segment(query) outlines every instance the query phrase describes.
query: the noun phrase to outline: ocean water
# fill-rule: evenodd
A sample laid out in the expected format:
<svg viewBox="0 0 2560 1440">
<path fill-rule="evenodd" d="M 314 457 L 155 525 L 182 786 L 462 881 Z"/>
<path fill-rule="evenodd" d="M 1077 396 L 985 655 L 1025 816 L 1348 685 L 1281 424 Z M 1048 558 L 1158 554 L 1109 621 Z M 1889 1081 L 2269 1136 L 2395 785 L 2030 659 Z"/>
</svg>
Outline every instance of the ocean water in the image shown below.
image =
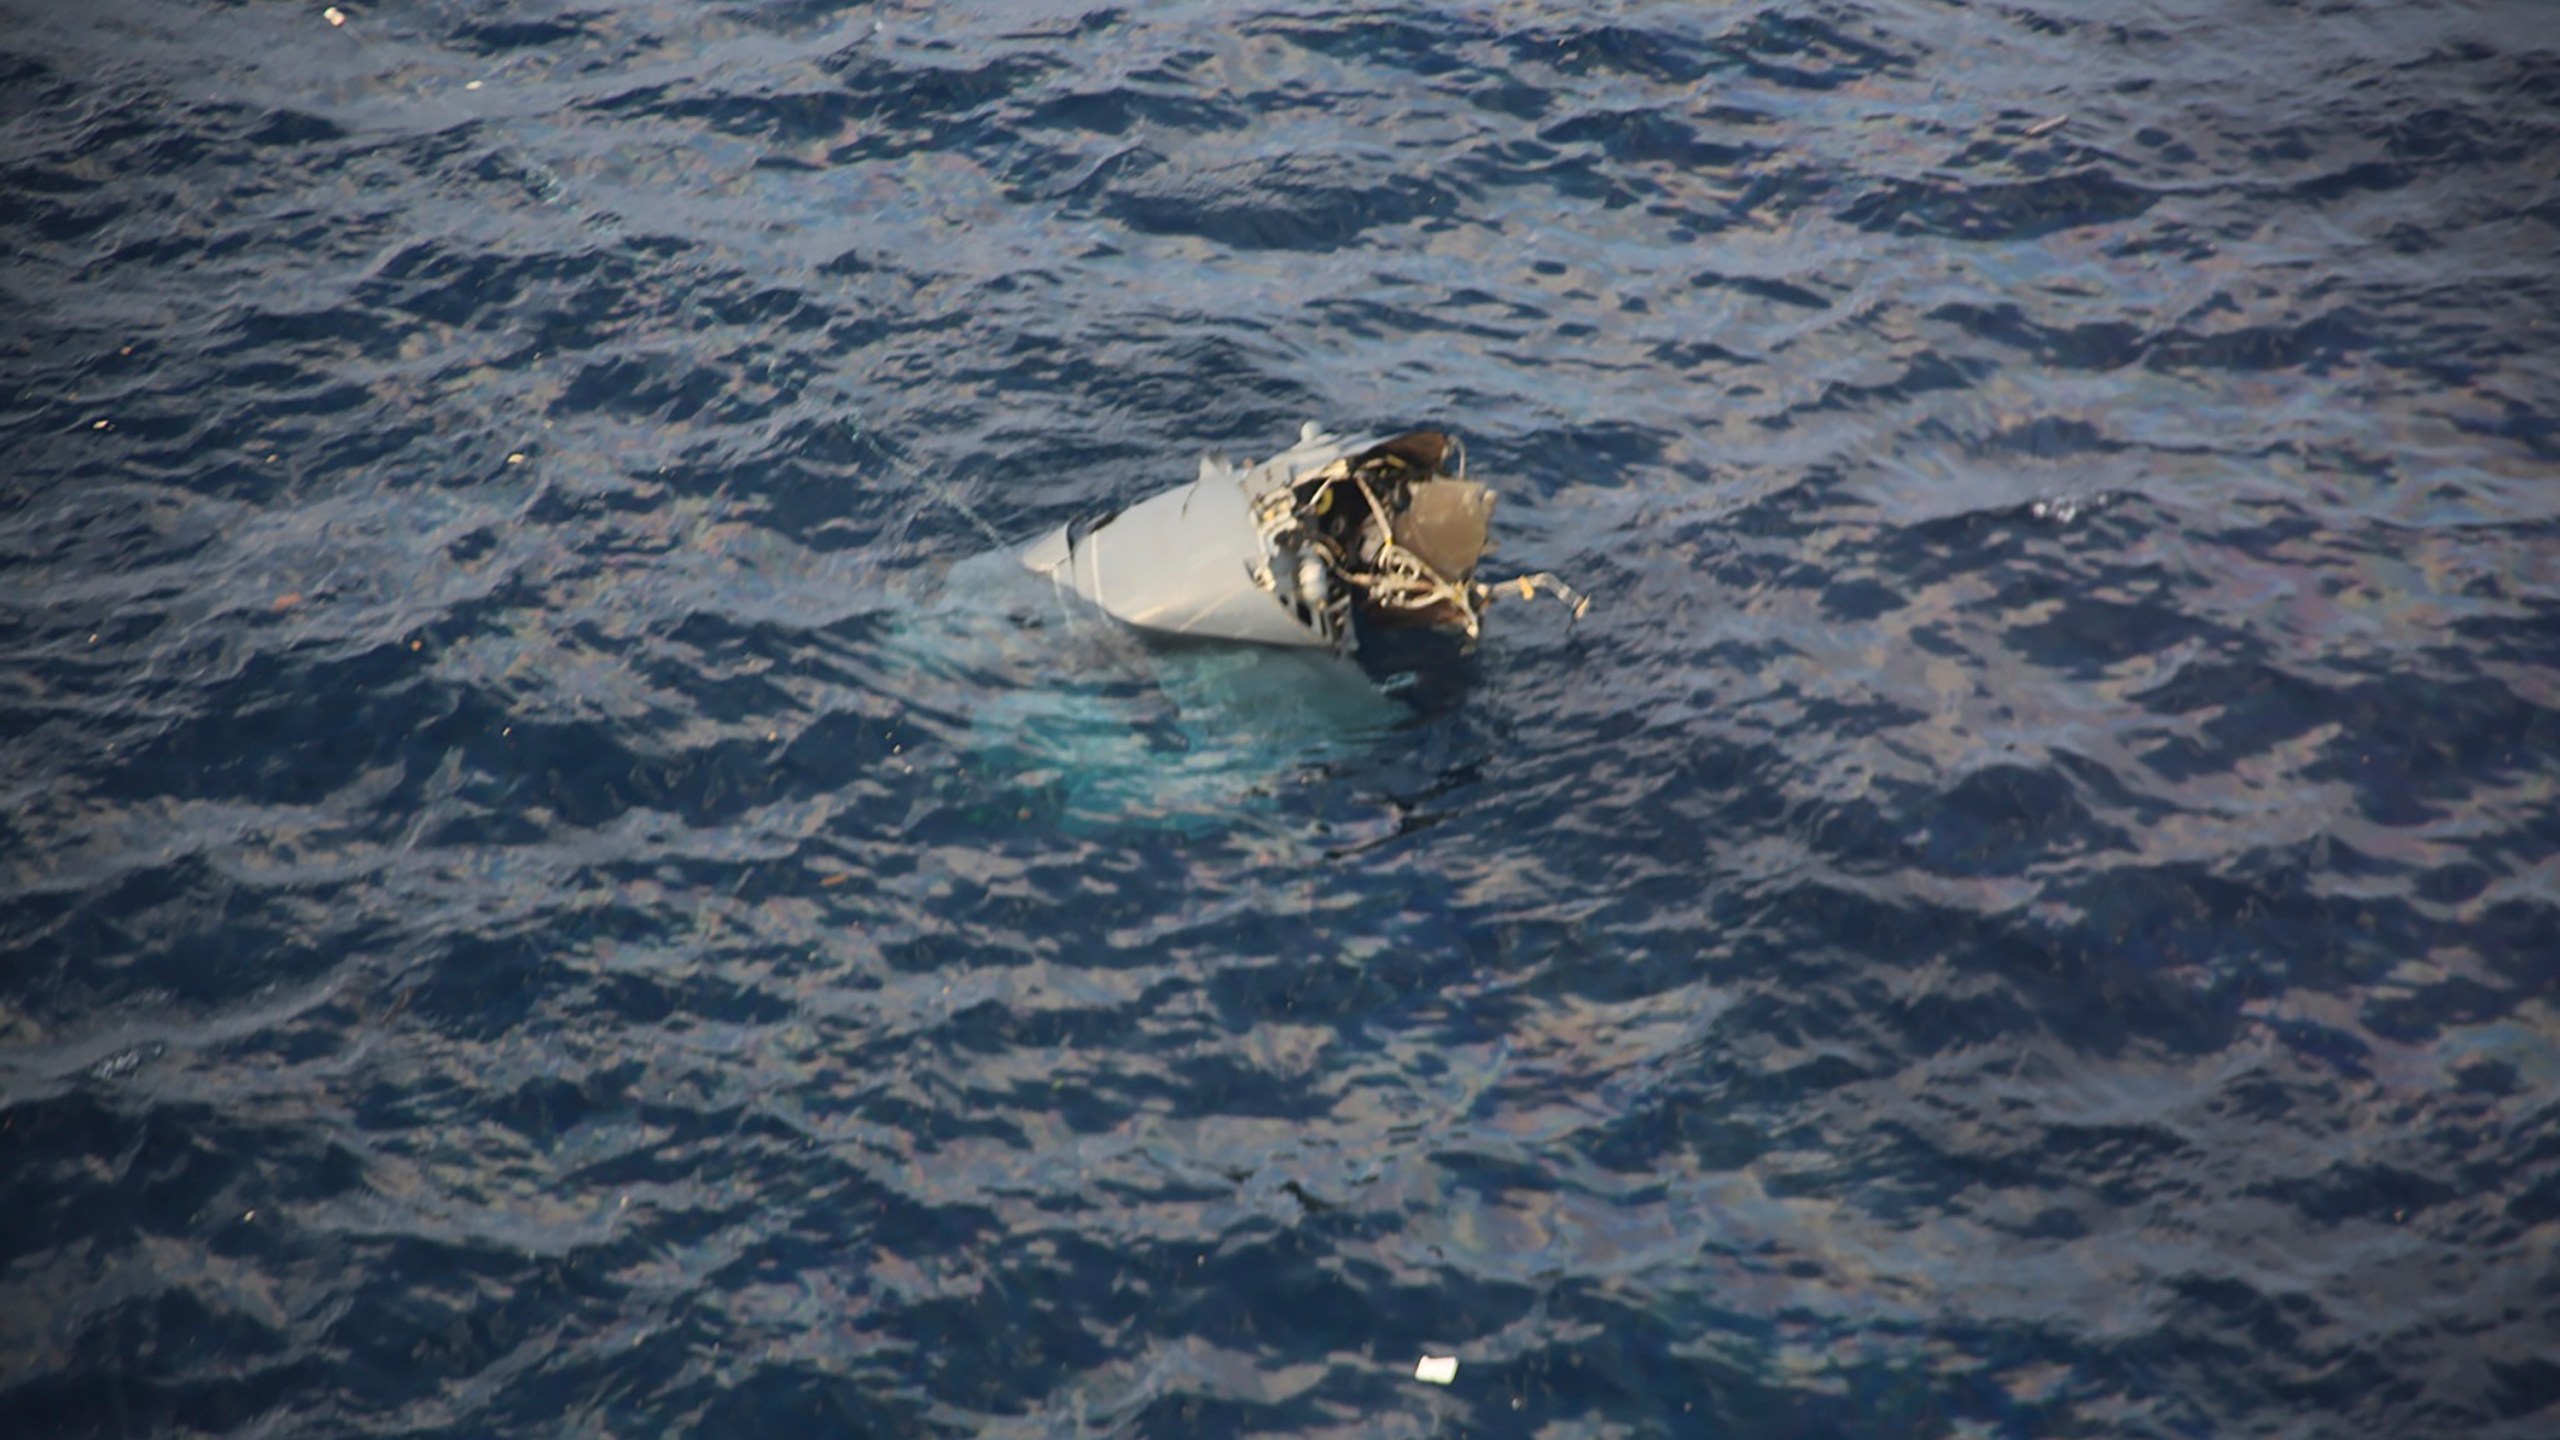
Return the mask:
<svg viewBox="0 0 2560 1440">
<path fill-rule="evenodd" d="M 1318 5 L 0 1 L 0 1422 L 6 1436 L 2548 1437 L 2560 1433 L 2560 26 L 2545 3 Z M 1349 431 L 1447 426 L 1503 495 L 1494 571 L 1557 571 L 1596 603 L 1500 605 L 1481 643 L 1372 693 L 1226 651 L 1164 652 L 984 582 L 988 549 L 1288 443 L 1306 418 Z"/>
</svg>

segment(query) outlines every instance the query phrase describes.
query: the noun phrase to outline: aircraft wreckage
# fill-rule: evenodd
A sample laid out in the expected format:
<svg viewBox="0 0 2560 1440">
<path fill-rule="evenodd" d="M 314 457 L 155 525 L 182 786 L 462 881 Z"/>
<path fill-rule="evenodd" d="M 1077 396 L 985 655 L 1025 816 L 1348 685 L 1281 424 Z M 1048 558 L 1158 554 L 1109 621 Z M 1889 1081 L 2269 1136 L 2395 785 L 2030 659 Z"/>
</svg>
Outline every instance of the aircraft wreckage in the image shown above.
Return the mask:
<svg viewBox="0 0 2560 1440">
<path fill-rule="evenodd" d="M 1387 438 L 1342 439 L 1308 423 L 1295 446 L 1248 468 L 1205 456 L 1196 480 L 1144 499 L 1100 521 L 1062 526 L 1019 551 L 1023 565 L 1135 629 L 1167 635 L 1355 653 L 1363 630 L 1421 625 L 1478 636 L 1484 611 L 1497 596 L 1551 594 L 1582 615 L 1590 602 L 1549 574 L 1488 583 L 1475 577 L 1488 546 L 1496 492 L 1466 476 L 1462 447 L 1447 434 L 1423 429 Z"/>
</svg>

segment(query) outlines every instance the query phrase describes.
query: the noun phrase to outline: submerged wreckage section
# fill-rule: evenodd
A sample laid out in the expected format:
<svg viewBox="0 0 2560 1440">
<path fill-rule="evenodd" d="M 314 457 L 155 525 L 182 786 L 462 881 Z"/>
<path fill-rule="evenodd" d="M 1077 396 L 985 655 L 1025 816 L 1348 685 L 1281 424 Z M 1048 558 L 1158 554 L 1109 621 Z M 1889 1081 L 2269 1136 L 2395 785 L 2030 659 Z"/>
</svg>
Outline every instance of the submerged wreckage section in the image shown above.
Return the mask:
<svg viewBox="0 0 2560 1440">
<path fill-rule="evenodd" d="M 1498 593 L 1553 594 L 1582 615 L 1589 602 L 1551 575 L 1533 575 L 1492 585 L 1476 580 L 1497 495 L 1464 474 L 1463 451 L 1448 435 L 1426 429 L 1389 438 L 1339 439 L 1309 423 L 1293 448 L 1249 468 L 1204 456 L 1198 478 L 1087 526 L 1064 526 L 1023 549 L 1022 563 L 1129 625 L 1167 634 L 1353 652 L 1362 626 L 1426 625 L 1479 634 L 1483 611 Z"/>
</svg>

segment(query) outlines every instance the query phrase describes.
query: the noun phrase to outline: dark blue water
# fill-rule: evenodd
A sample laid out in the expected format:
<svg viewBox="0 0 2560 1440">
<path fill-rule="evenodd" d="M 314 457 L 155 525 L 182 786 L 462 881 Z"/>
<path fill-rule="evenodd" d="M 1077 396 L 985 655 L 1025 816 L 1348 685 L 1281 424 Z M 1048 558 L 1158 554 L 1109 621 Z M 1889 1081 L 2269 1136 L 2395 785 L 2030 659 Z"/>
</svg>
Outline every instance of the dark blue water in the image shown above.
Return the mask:
<svg viewBox="0 0 2560 1440">
<path fill-rule="evenodd" d="M 2560 27 L 2544 4 L 1130 6 L 361 4 L 5 3 L 0 44 L 0 1432 L 12 1436 L 2463 1436 L 2560 1435 Z M 1237 675 L 978 592 L 957 558 L 1189 478 L 1196 453 L 1269 454 L 1310 417 L 1353 431 L 1445 424 L 1504 493 L 1496 569 L 1558 571 L 1598 603 L 1497 607 L 1482 645 L 1340 735 L 1284 726 Z"/>
</svg>

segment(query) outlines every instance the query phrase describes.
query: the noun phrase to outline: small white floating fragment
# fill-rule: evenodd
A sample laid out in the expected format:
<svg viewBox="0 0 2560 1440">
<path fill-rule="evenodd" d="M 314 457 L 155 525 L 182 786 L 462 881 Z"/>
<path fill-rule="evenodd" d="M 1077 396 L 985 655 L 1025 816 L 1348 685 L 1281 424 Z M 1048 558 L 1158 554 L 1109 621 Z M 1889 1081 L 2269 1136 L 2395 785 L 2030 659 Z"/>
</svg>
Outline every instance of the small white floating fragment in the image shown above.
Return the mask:
<svg viewBox="0 0 2560 1440">
<path fill-rule="evenodd" d="M 1415 1370 L 1415 1378 L 1421 1382 L 1444 1386 L 1452 1383 L 1458 1370 L 1458 1359 L 1454 1356 L 1436 1356 L 1426 1354 L 1420 1358 Z"/>
<path fill-rule="evenodd" d="M 2023 133 L 2026 138 L 2039 138 L 2058 130 L 2068 122 L 2071 117 L 2066 113 L 2039 120 L 2024 128 Z"/>
<path fill-rule="evenodd" d="M 324 19 L 333 27 L 340 27 L 344 25 L 347 18 L 344 12 L 333 5 L 323 10 Z"/>
<path fill-rule="evenodd" d="M 464 88 L 468 91 L 476 91 L 482 88 L 483 82 L 479 80 L 475 79 L 466 82 Z"/>
<path fill-rule="evenodd" d="M 527 460 L 527 455 L 522 452 L 512 452 L 505 459 L 506 464 L 512 466 L 523 465 Z"/>
</svg>

